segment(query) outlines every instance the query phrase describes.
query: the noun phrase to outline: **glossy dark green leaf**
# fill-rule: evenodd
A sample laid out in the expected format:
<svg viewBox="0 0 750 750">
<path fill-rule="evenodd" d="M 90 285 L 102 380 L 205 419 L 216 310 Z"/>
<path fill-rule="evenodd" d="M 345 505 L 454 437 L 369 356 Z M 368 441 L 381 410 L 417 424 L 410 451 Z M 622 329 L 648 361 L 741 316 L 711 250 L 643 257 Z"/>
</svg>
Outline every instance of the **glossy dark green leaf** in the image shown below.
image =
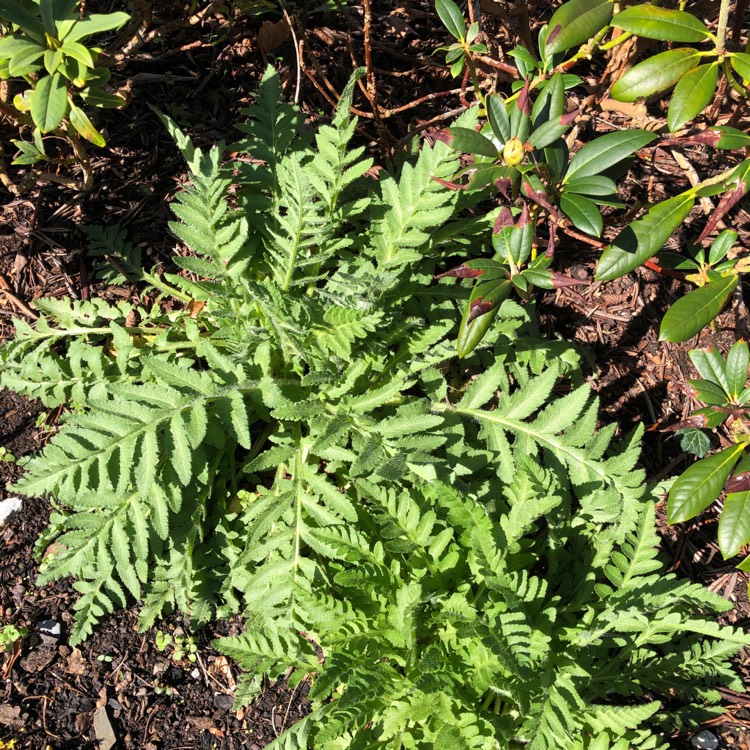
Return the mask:
<svg viewBox="0 0 750 750">
<path fill-rule="evenodd" d="M 708 261 L 711 266 L 715 265 L 725 258 L 728 253 L 737 241 L 739 235 L 735 231 L 727 229 L 721 232 L 712 243 L 709 253 Z"/>
<path fill-rule="evenodd" d="M 550 20 L 549 25 L 549 31 L 546 42 L 546 55 L 550 55 L 570 49 L 586 42 L 609 24 L 613 13 L 613 3 L 609 0 L 570 0 L 557 9 Z"/>
<path fill-rule="evenodd" d="M 614 16 L 611 25 L 643 37 L 665 41 L 686 42 L 699 42 L 709 37 L 709 30 L 700 20 L 688 12 L 664 8 L 648 4 L 641 4 L 628 8 Z"/>
<path fill-rule="evenodd" d="M 650 143 L 656 138 L 656 134 L 647 131 L 636 129 L 609 133 L 599 137 L 582 147 L 571 160 L 564 182 L 568 183 L 575 178 L 581 178 L 599 174 L 632 155 L 639 149 Z"/>
<path fill-rule="evenodd" d="M 633 222 L 619 233 L 611 245 L 605 248 L 597 265 L 596 280 L 611 280 L 621 277 L 643 263 L 657 253 L 687 216 L 694 205 L 694 199 L 691 194 L 677 196 L 654 206 L 641 218 Z"/>
<path fill-rule="evenodd" d="M 0 17 L 7 21 L 20 27 L 25 33 L 36 41 L 45 44 L 44 28 L 41 20 L 28 10 L 20 5 L 16 0 L 0 0 Z"/>
<path fill-rule="evenodd" d="M 750 542 L 750 491 L 728 494 L 724 502 L 718 528 L 718 540 L 720 549 L 724 558 L 728 559 L 738 554 L 741 548 Z"/>
<path fill-rule="evenodd" d="M 107 14 L 93 14 L 77 22 L 70 32 L 65 36 L 65 41 L 78 41 L 90 35 L 117 29 L 124 25 L 129 20 L 130 16 L 123 12 L 115 12 Z"/>
<path fill-rule="evenodd" d="M 693 415 L 702 415 L 705 420 L 705 428 L 709 429 L 713 429 L 724 423 L 728 417 L 728 413 L 717 410 L 710 406 L 706 406 L 693 412 Z"/>
<path fill-rule="evenodd" d="M 54 37 L 56 32 L 55 23 L 55 0 L 39 0 L 39 9 L 41 16 L 44 29 L 46 33 L 52 37 Z"/>
<path fill-rule="evenodd" d="M 121 97 L 105 92 L 98 88 L 90 87 L 79 92 L 81 97 L 88 105 L 99 108 L 104 108 L 108 109 L 119 108 L 126 104 L 125 100 Z"/>
<path fill-rule="evenodd" d="M 487 288 L 487 284 L 479 284 L 474 287 L 472 294 L 463 314 L 457 340 L 457 353 L 460 359 L 469 355 L 481 341 L 494 321 L 501 303 L 508 296 L 513 286 L 508 278 L 498 282 L 491 282 L 493 286 L 489 293 L 484 293 L 483 288 Z M 491 302 L 492 306 L 489 311 L 469 321 L 473 303 L 480 298 L 485 302 Z"/>
<path fill-rule="evenodd" d="M 538 62 L 534 56 L 523 46 L 515 46 L 508 54 L 515 59 L 520 78 L 524 79 L 528 77 L 532 77 L 533 73 L 537 69 Z"/>
<path fill-rule="evenodd" d="M 670 524 L 683 522 L 694 517 L 707 508 L 720 494 L 743 450 L 743 446 L 735 445 L 700 460 L 689 467 L 676 481 L 669 492 L 667 507 L 667 517 Z"/>
<path fill-rule="evenodd" d="M 730 63 L 735 72 L 746 81 L 750 81 L 750 54 L 744 53 L 732 53 L 730 56 Z"/>
<path fill-rule="evenodd" d="M 436 10 L 442 22 L 453 37 L 459 40 L 463 40 L 466 32 L 466 27 L 463 15 L 457 5 L 451 0 L 436 0 Z"/>
<path fill-rule="evenodd" d="M 8 59 L 21 52 L 31 50 L 44 51 L 46 47 L 26 38 L 12 35 L 8 35 L 0 39 L 0 58 L 4 58 Z"/>
<path fill-rule="evenodd" d="M 18 77 L 26 75 L 39 69 L 40 63 L 45 54 L 45 49 L 35 45 L 26 48 L 13 55 L 9 62 L 9 72 L 11 76 Z"/>
<path fill-rule="evenodd" d="M 717 62 L 699 66 L 690 71 L 681 78 L 676 85 L 668 109 L 668 125 L 671 132 L 678 130 L 702 112 L 712 99 L 717 85 L 719 67 Z"/>
<path fill-rule="evenodd" d="M 732 291 L 736 288 L 739 278 L 735 275 L 730 275 L 722 278 L 690 292 L 676 301 L 667 312 L 661 323 L 659 339 L 663 341 L 676 342 L 685 341 L 699 332 L 712 321 L 720 313 Z"/>
<path fill-rule="evenodd" d="M 64 78 L 57 73 L 51 76 L 45 76 L 40 79 L 30 98 L 30 112 L 35 125 L 44 133 L 53 130 L 59 126 L 67 111 L 68 106 L 67 91 Z"/>
<path fill-rule="evenodd" d="M 77 42 L 66 40 L 61 47 L 61 51 L 65 53 L 66 56 L 74 58 L 88 68 L 94 68 L 94 61 L 90 51 L 84 46 Z"/>
<path fill-rule="evenodd" d="M 619 78 L 612 88 L 611 95 L 614 99 L 625 102 L 631 102 L 642 97 L 647 97 L 664 91 L 672 87 L 688 72 L 699 65 L 701 60 L 700 52 L 691 48 L 680 48 L 666 51 L 649 58 L 638 64 Z"/>
<path fill-rule="evenodd" d="M 692 379 L 687 382 L 693 390 L 693 397 L 697 400 L 703 403 L 715 406 L 721 406 L 726 405 L 729 401 L 729 396 L 723 386 L 711 380 L 697 379 Z"/>
<path fill-rule="evenodd" d="M 544 161 L 549 169 L 552 178 L 555 182 L 559 182 L 563 178 L 569 162 L 569 150 L 566 142 L 563 138 L 551 144 L 544 149 Z"/>
<path fill-rule="evenodd" d="M 82 110 L 74 105 L 71 105 L 69 116 L 70 122 L 80 135 L 95 145 L 101 147 L 106 146 L 106 142 L 100 131 L 99 133 Z"/>
<path fill-rule="evenodd" d="M 494 94 L 487 97 L 486 101 L 487 117 L 491 128 L 496 138 L 503 144 L 510 138 L 510 124 L 505 104 L 502 98 L 498 94 Z"/>
<path fill-rule="evenodd" d="M 750 145 L 750 135 L 739 130 L 728 126 L 716 126 L 709 129 L 715 131 L 719 134 L 715 147 L 724 150 L 737 150 Z"/>
<path fill-rule="evenodd" d="M 750 354 L 747 343 L 743 341 L 737 341 L 732 346 L 727 355 L 725 369 L 729 394 L 736 400 L 745 389 L 748 378 L 748 368 L 750 364 Z"/>
<path fill-rule="evenodd" d="M 579 195 L 564 193 L 560 198 L 560 208 L 571 221 L 576 228 L 586 233 L 597 237 L 601 236 L 603 225 L 602 217 L 595 203 L 589 199 Z"/>
<path fill-rule="evenodd" d="M 565 134 L 570 129 L 571 124 L 560 121 L 561 117 L 543 123 L 529 136 L 528 141 L 535 149 L 542 149 L 552 144 Z"/>
<path fill-rule="evenodd" d="M 483 135 L 471 129 L 462 127 L 453 127 L 448 129 L 452 137 L 450 143 L 450 147 L 459 151 L 476 155 L 494 157 L 498 157 L 498 149 L 490 139 Z"/>
<path fill-rule="evenodd" d="M 573 193 L 590 196 L 607 196 L 617 193 L 616 183 L 612 180 L 606 177 L 599 175 L 591 175 L 593 176 L 575 178 L 566 182 L 563 188 L 563 193 Z"/>
<path fill-rule="evenodd" d="M 701 377 L 705 380 L 719 384 L 728 394 L 728 382 L 725 369 L 725 363 L 720 353 L 713 346 L 706 349 L 698 349 L 689 351 L 689 356 Z"/>
<path fill-rule="evenodd" d="M 562 74 L 556 72 L 543 88 L 533 105 L 531 115 L 533 128 L 537 128 L 549 120 L 555 120 L 564 114 L 565 92 Z"/>
<path fill-rule="evenodd" d="M 525 269 L 520 275 L 527 279 L 529 283 L 543 289 L 554 289 L 554 285 L 553 272 L 547 269 Z"/>
</svg>

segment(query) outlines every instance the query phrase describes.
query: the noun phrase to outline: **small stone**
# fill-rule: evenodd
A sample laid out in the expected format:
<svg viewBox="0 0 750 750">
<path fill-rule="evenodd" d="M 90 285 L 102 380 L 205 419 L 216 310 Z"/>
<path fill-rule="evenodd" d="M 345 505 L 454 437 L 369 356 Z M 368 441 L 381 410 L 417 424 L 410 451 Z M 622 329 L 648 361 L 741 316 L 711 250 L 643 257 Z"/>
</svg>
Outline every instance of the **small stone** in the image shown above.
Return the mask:
<svg viewBox="0 0 750 750">
<path fill-rule="evenodd" d="M 17 497 L 10 497 L 0 502 L 0 527 L 19 513 L 22 509 L 23 503 L 21 499 Z"/>
<path fill-rule="evenodd" d="M 194 679 L 198 679 L 201 675 L 200 670 L 196 667 L 190 672 L 190 676 Z"/>
<path fill-rule="evenodd" d="M 99 743 L 99 750 L 111 750 L 117 742 L 117 739 L 105 708 L 101 707 L 94 712 L 93 721 L 94 734 Z"/>
<path fill-rule="evenodd" d="M 714 734 L 707 730 L 703 730 L 692 737 L 691 742 L 692 746 L 701 750 L 716 750 L 719 746 L 719 740 Z"/>
<path fill-rule="evenodd" d="M 45 633 L 59 639 L 61 633 L 61 624 L 53 620 L 41 620 L 36 623 L 39 632 Z"/>
</svg>

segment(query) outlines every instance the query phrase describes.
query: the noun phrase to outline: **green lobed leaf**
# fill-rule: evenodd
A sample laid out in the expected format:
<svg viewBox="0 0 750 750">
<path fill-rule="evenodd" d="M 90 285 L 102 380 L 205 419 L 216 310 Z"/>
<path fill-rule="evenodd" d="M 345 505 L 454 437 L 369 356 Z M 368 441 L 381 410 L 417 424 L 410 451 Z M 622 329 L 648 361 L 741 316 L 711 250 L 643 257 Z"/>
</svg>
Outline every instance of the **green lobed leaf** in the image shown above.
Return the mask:
<svg viewBox="0 0 750 750">
<path fill-rule="evenodd" d="M 619 233 L 611 245 L 605 248 L 597 265 L 596 280 L 611 280 L 621 277 L 643 263 L 657 253 L 687 216 L 694 205 L 695 198 L 689 194 L 679 195 L 653 206 L 644 216 L 633 222 Z"/>
<path fill-rule="evenodd" d="M 735 275 L 730 275 L 694 290 L 677 300 L 668 310 L 661 323 L 659 337 L 660 341 L 679 342 L 684 341 L 695 335 L 712 321 L 720 313 L 732 291 L 736 288 L 739 278 Z"/>
<path fill-rule="evenodd" d="M 735 465 L 744 449 L 742 445 L 735 445 L 694 463 L 679 477 L 669 492 L 667 508 L 668 520 L 670 524 L 683 522 L 694 517 L 707 508 L 720 494 Z"/>
<path fill-rule="evenodd" d="M 724 559 L 728 559 L 738 554 L 741 548 L 750 542 L 750 490 L 742 492 L 728 494 L 724 503 L 718 527 L 718 543 Z"/>
<path fill-rule="evenodd" d="M 656 138 L 656 134 L 638 129 L 609 133 L 599 137 L 582 147 L 575 155 L 571 161 L 564 179 L 564 184 L 576 179 L 598 175 L 631 156 L 639 149 L 650 143 Z"/>
<path fill-rule="evenodd" d="M 712 99 L 715 91 L 718 80 L 719 67 L 717 61 L 706 65 L 701 65 L 687 73 L 680 79 L 675 87 L 668 109 L 668 127 L 671 132 L 678 130 L 702 112 Z"/>
<path fill-rule="evenodd" d="M 613 3 L 609 0 L 570 0 L 557 9 L 550 20 L 549 25 L 549 31 L 546 42 L 546 56 L 561 52 L 584 43 L 594 36 L 608 25 L 612 17 L 613 11 Z"/>
<path fill-rule="evenodd" d="M 686 428 L 675 432 L 675 436 L 679 439 L 681 448 L 685 453 L 689 453 L 699 458 L 701 458 L 707 454 L 711 447 L 711 443 L 709 438 L 703 430 L 696 428 Z"/>
<path fill-rule="evenodd" d="M 709 31 L 703 22 L 688 12 L 666 8 L 648 4 L 640 4 L 629 8 L 615 15 L 611 21 L 611 25 L 646 38 L 668 41 L 681 42 L 699 42 L 709 37 Z"/>
<path fill-rule="evenodd" d="M 619 78 L 612 88 L 611 95 L 614 99 L 625 102 L 632 102 L 639 98 L 646 97 L 665 91 L 673 86 L 686 74 L 700 64 L 701 54 L 697 50 L 690 48 L 679 48 L 660 53 L 649 58 L 638 64 Z"/>
<path fill-rule="evenodd" d="M 453 37 L 462 42 L 466 31 L 466 27 L 463 15 L 457 5 L 451 0 L 436 0 L 435 4 L 437 12 L 441 20 Z"/>
<path fill-rule="evenodd" d="M 64 78 L 58 73 L 50 76 L 45 76 L 40 79 L 30 97 L 30 108 L 32 119 L 41 132 L 48 132 L 58 127 L 66 113 L 68 106 L 67 89 Z"/>
</svg>

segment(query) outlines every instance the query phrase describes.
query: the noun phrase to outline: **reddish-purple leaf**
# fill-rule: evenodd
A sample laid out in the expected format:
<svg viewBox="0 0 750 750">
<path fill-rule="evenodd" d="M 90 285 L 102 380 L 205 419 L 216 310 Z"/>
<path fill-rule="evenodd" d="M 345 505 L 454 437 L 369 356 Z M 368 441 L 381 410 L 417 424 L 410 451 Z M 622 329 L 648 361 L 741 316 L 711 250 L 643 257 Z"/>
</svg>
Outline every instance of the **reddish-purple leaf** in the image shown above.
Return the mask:
<svg viewBox="0 0 750 750">
<path fill-rule="evenodd" d="M 670 426 L 664 427 L 662 431 L 667 432 L 674 432 L 682 429 L 695 428 L 703 428 L 707 427 L 707 419 L 705 415 L 701 414 L 695 414 L 685 419 Z"/>
<path fill-rule="evenodd" d="M 494 183 L 498 191 L 506 200 L 510 200 L 510 191 L 512 187 L 512 181 L 506 177 L 497 179 Z"/>
<path fill-rule="evenodd" d="M 453 136 L 448 129 L 433 130 L 425 134 L 425 139 L 432 145 L 437 142 L 442 142 L 448 145 L 452 142 Z"/>
<path fill-rule="evenodd" d="M 443 273 L 435 276 L 434 278 L 438 279 L 446 277 L 462 278 L 477 278 L 485 273 L 485 271 L 481 269 L 474 269 L 470 268 L 464 264 Z"/>
<path fill-rule="evenodd" d="M 442 178 L 433 177 L 432 179 L 447 188 L 451 190 L 467 190 L 468 185 L 458 183 L 442 179 Z"/>
<path fill-rule="evenodd" d="M 570 112 L 561 116 L 559 120 L 560 124 L 564 126 L 571 126 L 579 115 L 581 110 L 578 108 Z"/>
<path fill-rule="evenodd" d="M 557 289 L 567 287 L 578 285 L 585 285 L 589 283 L 587 280 L 576 279 L 568 276 L 556 273 L 552 273 L 552 277 L 553 287 Z"/>
<path fill-rule="evenodd" d="M 529 115 L 531 114 L 531 105 L 529 93 L 529 79 L 527 78 L 517 100 L 517 106 L 524 114 Z"/>
<path fill-rule="evenodd" d="M 743 473 L 730 477 L 725 484 L 725 490 L 729 493 L 734 493 L 750 491 L 750 472 L 743 472 Z"/>
<path fill-rule="evenodd" d="M 520 214 L 518 220 L 517 224 L 518 228 L 522 228 L 528 225 L 530 221 L 530 214 L 528 209 L 528 205 L 524 200 L 523 202 L 522 209 Z"/>
<path fill-rule="evenodd" d="M 468 323 L 488 312 L 494 307 L 494 303 L 492 301 L 484 302 L 483 298 L 479 297 L 472 303 L 467 320 Z"/>
<path fill-rule="evenodd" d="M 716 208 L 709 219 L 703 231 L 696 241 L 696 244 L 700 243 L 710 234 L 725 215 L 740 201 L 747 191 L 747 186 L 744 181 L 740 181 L 734 189 L 727 192 L 723 195 Z"/>
<path fill-rule="evenodd" d="M 508 207 L 503 207 L 498 215 L 493 228 L 493 234 L 499 234 L 502 229 L 508 227 L 512 227 L 514 224 L 512 213 Z"/>
</svg>

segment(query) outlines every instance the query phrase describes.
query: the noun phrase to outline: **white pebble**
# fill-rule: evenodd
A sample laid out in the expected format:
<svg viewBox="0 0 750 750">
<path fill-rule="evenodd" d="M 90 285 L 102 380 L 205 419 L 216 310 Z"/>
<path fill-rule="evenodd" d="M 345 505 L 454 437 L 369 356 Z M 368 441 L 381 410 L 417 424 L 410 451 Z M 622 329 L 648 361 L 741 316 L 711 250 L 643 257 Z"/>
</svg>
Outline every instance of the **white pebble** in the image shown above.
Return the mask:
<svg viewBox="0 0 750 750">
<path fill-rule="evenodd" d="M 719 746 L 719 740 L 714 734 L 707 730 L 703 730 L 692 737 L 691 742 L 692 746 L 701 750 L 716 750 Z"/>
<path fill-rule="evenodd" d="M 52 620 L 42 620 L 37 622 L 37 626 L 40 632 L 50 635 L 56 638 L 59 638 L 61 634 L 61 627 L 60 623 Z"/>
<path fill-rule="evenodd" d="M 21 499 L 17 497 L 10 497 L 0 502 L 0 526 L 1 526 L 20 512 L 22 508 L 23 503 Z"/>
</svg>

